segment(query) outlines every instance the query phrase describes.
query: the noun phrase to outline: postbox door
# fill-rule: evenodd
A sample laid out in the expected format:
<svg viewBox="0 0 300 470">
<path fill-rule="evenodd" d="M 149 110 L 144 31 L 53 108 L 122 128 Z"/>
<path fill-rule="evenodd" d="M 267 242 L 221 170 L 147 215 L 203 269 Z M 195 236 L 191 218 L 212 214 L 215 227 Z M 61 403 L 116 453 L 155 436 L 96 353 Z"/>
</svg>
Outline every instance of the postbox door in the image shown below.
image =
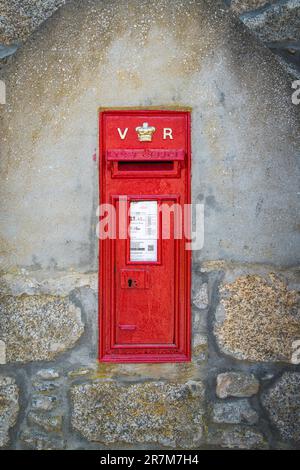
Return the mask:
<svg viewBox="0 0 300 470">
<path fill-rule="evenodd" d="M 131 219 L 132 230 L 130 230 L 128 239 L 119 241 L 116 245 L 116 268 L 115 275 L 116 297 L 116 312 L 115 339 L 116 346 L 130 344 L 138 347 L 148 345 L 165 347 L 166 345 L 175 347 L 175 287 L 176 241 L 171 233 L 170 239 L 161 239 L 159 209 L 162 204 L 171 205 L 174 201 L 161 199 L 151 200 L 146 198 L 138 199 L 130 198 L 129 206 L 133 207 Z M 134 228 L 139 228 L 144 222 L 134 218 L 146 220 L 145 234 L 135 234 Z"/>
</svg>

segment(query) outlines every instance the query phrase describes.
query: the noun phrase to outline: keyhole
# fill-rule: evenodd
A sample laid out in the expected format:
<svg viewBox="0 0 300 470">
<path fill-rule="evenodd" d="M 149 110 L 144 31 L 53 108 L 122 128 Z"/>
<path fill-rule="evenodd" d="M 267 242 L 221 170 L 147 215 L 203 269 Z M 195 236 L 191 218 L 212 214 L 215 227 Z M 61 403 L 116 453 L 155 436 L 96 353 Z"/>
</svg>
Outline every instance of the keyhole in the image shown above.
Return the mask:
<svg viewBox="0 0 300 470">
<path fill-rule="evenodd" d="M 128 279 L 128 287 L 132 287 L 133 282 L 132 279 Z"/>
</svg>

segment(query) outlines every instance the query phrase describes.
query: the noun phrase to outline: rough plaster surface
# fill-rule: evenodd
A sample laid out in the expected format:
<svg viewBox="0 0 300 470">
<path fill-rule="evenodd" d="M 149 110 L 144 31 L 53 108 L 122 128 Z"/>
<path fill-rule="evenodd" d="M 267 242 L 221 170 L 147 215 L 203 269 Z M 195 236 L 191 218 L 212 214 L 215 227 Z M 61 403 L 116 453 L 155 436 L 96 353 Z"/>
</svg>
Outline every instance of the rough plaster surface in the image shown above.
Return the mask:
<svg viewBox="0 0 300 470">
<path fill-rule="evenodd" d="M 3 75 L 8 90 L 7 105 L 1 109 L 1 183 L 2 215 L 0 252 L 2 269 L 6 271 L 18 266 L 29 266 L 39 269 L 63 269 L 71 267 L 81 270 L 95 270 L 97 263 L 97 246 L 95 233 L 97 197 L 97 165 L 93 157 L 98 148 L 97 127 L 97 110 L 99 106 L 135 106 L 188 105 L 192 107 L 193 201 L 205 204 L 205 241 L 203 250 L 194 254 L 195 260 L 227 259 L 285 264 L 296 263 L 295 255 L 298 251 L 296 185 L 296 137 L 298 126 L 295 107 L 291 102 L 290 85 L 271 54 L 254 41 L 226 10 L 219 9 L 218 3 L 209 6 L 204 2 L 158 0 L 151 9 L 145 7 L 145 0 L 129 2 L 98 2 L 90 0 L 84 3 L 75 1 L 63 7 L 39 29 L 6 66 Z"/>
<path fill-rule="evenodd" d="M 252 361 L 278 361 L 291 362 L 293 351 L 293 342 L 299 338 L 300 334 L 299 299 L 298 291 L 288 289 L 284 281 L 272 275 L 266 279 L 256 275 L 241 276 L 233 282 L 222 287 L 220 292 L 223 296 L 221 302 L 222 316 L 217 312 L 215 331 L 219 346 L 225 353 L 230 354 L 239 359 L 244 359 Z"/>
<path fill-rule="evenodd" d="M 88 440 L 109 443 L 121 442 L 132 443 L 153 443 L 171 447 L 194 447 L 201 444 L 203 431 L 202 421 L 203 413 L 204 388 L 202 383 L 192 381 L 181 385 L 175 384 L 167 384 L 160 382 L 127 385 L 114 382 L 97 381 L 73 386 L 71 393 L 73 403 L 72 426 Z"/>
</svg>

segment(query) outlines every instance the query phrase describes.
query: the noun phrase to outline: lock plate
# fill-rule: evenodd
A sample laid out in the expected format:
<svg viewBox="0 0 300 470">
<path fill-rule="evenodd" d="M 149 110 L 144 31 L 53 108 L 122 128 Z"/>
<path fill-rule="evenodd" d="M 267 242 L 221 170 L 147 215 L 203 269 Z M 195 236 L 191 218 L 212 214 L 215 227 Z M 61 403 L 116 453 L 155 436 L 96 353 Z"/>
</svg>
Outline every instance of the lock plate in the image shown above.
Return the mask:
<svg viewBox="0 0 300 470">
<path fill-rule="evenodd" d="M 121 270 L 121 288 L 126 289 L 145 289 L 149 288 L 149 271 L 144 269 L 125 269 Z"/>
</svg>

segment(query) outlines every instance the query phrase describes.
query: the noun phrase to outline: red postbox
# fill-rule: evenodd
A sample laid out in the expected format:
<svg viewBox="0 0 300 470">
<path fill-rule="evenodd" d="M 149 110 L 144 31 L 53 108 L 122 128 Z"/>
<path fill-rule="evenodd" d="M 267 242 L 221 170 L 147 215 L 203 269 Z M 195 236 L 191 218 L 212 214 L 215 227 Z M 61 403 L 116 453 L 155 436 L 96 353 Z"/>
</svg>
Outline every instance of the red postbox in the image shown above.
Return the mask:
<svg viewBox="0 0 300 470">
<path fill-rule="evenodd" d="M 99 299 L 100 333 L 99 356 L 101 361 L 112 362 L 180 362 L 190 360 L 190 251 L 186 246 L 189 236 L 190 172 L 190 113 L 186 111 L 152 110 L 102 110 L 100 116 L 100 207 L 106 208 L 100 213 L 102 222 L 115 223 L 115 227 L 110 227 L 105 235 L 100 235 Z"/>
</svg>

